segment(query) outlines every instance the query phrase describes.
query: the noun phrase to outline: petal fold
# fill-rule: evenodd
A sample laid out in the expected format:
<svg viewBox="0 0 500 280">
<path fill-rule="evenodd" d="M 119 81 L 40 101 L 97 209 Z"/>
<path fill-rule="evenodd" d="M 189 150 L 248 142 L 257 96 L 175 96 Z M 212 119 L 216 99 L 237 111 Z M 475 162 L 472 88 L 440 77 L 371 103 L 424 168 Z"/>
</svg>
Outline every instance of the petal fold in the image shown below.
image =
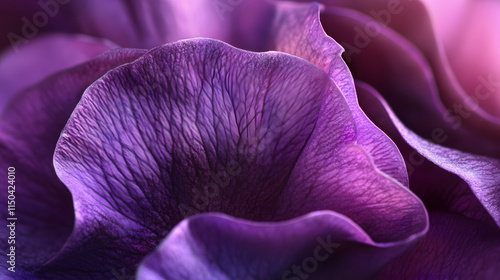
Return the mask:
<svg viewBox="0 0 500 280">
<path fill-rule="evenodd" d="M 356 31 L 350 37 L 351 41 L 356 38 L 357 43 L 351 45 L 351 53 L 354 57 L 372 48 L 370 41 L 377 39 L 380 31 L 387 27 L 401 35 L 419 49 L 429 63 L 436 81 L 436 85 L 439 90 L 439 97 L 454 118 L 478 131 L 496 140 L 500 139 L 500 121 L 497 110 L 498 102 L 498 76 L 498 68 L 489 62 L 491 58 L 497 56 L 498 35 L 490 28 L 496 20 L 495 14 L 499 6 L 491 1 L 458 1 L 450 10 L 445 3 L 433 3 L 436 1 L 420 1 L 404 0 L 400 1 L 384 0 L 356 0 L 352 1 L 338 0 L 322 0 L 330 8 L 341 7 L 359 11 L 368 18 L 361 27 L 335 28 L 341 31 Z M 451 14 L 454 19 L 462 19 L 457 15 L 460 11 L 468 13 L 467 29 L 458 25 L 454 25 L 451 20 L 446 20 Z M 481 53 L 482 60 L 477 58 L 477 48 L 482 48 L 486 45 L 479 42 L 491 41 Z M 454 26 L 447 29 L 448 33 L 443 32 L 444 26 Z M 472 62 L 468 64 L 463 64 L 465 59 Z M 459 122 L 451 119 L 452 124 Z M 463 71 L 469 67 L 472 71 Z M 327 22 L 326 27 L 331 24 Z M 454 39 L 449 37 L 455 35 Z"/>
<path fill-rule="evenodd" d="M 499 227 L 500 225 L 500 161 L 496 159 L 463 152 L 438 145 L 419 136 L 405 126 L 397 117 L 386 102 L 383 99 L 373 88 L 363 83 L 358 83 L 360 96 L 367 100 L 371 100 L 365 104 L 376 102 L 382 105 L 387 113 L 377 112 L 374 106 L 366 111 L 371 111 L 375 118 L 381 119 L 382 118 L 389 119 L 402 137 L 416 152 L 431 162 L 443 169 L 460 177 L 463 181 L 467 183 L 475 196 L 480 203 L 479 207 L 483 206 Z M 463 204 L 474 203 L 474 198 L 468 195 L 468 199 L 460 201 Z"/>
<path fill-rule="evenodd" d="M 117 68 L 92 85 L 86 92 L 61 135 L 54 157 L 54 163 L 59 177 L 69 188 L 75 200 L 76 224 L 74 233 L 61 254 L 43 270 L 47 273 L 78 266 L 84 277 L 106 277 L 121 269 L 134 269 L 140 260 L 183 218 L 201 212 L 222 212 L 238 218 L 256 221 L 286 220 L 318 210 L 339 210 L 359 224 L 376 240 L 386 242 L 403 240 L 427 230 L 427 215 L 420 200 L 395 180 L 377 170 L 367 152 L 356 144 L 355 123 L 346 100 L 329 76 L 322 70 L 302 59 L 279 52 L 259 53 L 245 52 L 215 40 L 193 39 L 165 45 L 152 50 L 134 63 Z M 360 172 L 368 176 L 352 181 Z"/>
<path fill-rule="evenodd" d="M 330 211 L 319 211 L 284 222 L 270 223 L 260 223 L 243 220 L 220 214 L 211 213 L 194 216 L 177 225 L 155 251 L 145 258 L 138 270 L 137 279 L 159 280 L 164 279 L 215 279 L 220 280 L 240 279 L 244 280 L 257 279 L 367 279 L 373 276 L 391 260 L 415 244 L 422 235 L 414 235 L 403 241 L 387 243 L 376 243 L 361 229 L 347 217 Z"/>
<path fill-rule="evenodd" d="M 487 137 L 468 125 L 465 121 L 472 116 L 462 106 L 456 111 L 451 111 L 444 106 L 438 93 L 442 91 L 434 77 L 433 70 L 426 60 L 424 55 L 409 41 L 386 26 L 379 24 L 378 33 L 371 37 L 367 35 L 367 26 L 372 26 L 375 21 L 369 17 L 353 10 L 329 7 L 322 15 L 322 22 L 328 34 L 334 38 L 346 48 L 345 57 L 350 60 L 349 66 L 355 79 L 363 81 L 371 85 L 379 91 L 390 104 L 398 117 L 412 130 L 420 135 L 437 143 L 451 148 L 488 156 L 500 157 L 500 148 L 494 138 Z M 438 137 L 444 133 L 447 137 Z"/>
<path fill-rule="evenodd" d="M 353 79 L 347 66 L 340 55 L 345 51 L 341 46 L 325 33 L 320 20 L 320 13 L 322 8 L 318 3 L 308 4 L 300 4 L 288 2 L 276 3 L 277 10 L 272 30 L 272 39 L 270 49 L 276 50 L 299 56 L 316 65 L 327 72 L 345 97 L 355 120 L 358 138 L 356 142 L 369 153 L 378 169 L 392 177 L 404 185 L 408 187 L 408 179 L 402 158 L 395 144 L 367 118 L 358 105 Z"/>
</svg>

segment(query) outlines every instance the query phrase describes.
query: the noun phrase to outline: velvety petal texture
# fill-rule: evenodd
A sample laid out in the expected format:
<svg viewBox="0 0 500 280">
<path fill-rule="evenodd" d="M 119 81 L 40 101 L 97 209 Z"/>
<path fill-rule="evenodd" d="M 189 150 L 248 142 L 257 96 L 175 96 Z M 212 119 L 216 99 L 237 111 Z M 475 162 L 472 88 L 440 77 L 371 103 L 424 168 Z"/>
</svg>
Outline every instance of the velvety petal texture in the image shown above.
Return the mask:
<svg viewBox="0 0 500 280">
<path fill-rule="evenodd" d="M 75 1 L 59 0 L 23 1 L 1 2 L 0 34 L 12 41 L 12 31 L 24 36 L 0 58 L 0 168 L 16 167 L 16 194 L 18 278 L 22 279 L 155 279 L 294 279 L 497 279 L 500 256 L 500 119 L 498 102 L 499 70 L 489 61 L 498 54 L 496 38 L 486 47 L 487 36 L 497 22 L 498 5 L 488 1 L 459 0 L 451 11 L 445 5 L 425 0 L 324 0 L 319 3 L 230 0 Z M 118 49 L 88 59 L 117 46 L 155 48 L 150 50 Z M 31 27 L 22 26 L 41 19 L 40 14 L 47 14 L 47 23 Z M 472 50 L 488 60 L 467 56 Z M 54 30 L 86 35 L 61 35 Z"/>
<path fill-rule="evenodd" d="M 81 35 L 50 34 L 36 38 L 28 44 L 24 45 L 17 50 L 11 49 L 0 57 L 0 112 L 11 97 L 16 93 L 30 86 L 32 86 L 51 75 L 59 71 L 68 69 L 93 58 L 108 50 L 117 47 L 108 41 Z"/>
<path fill-rule="evenodd" d="M 381 269 L 390 260 L 414 244 L 420 236 L 416 235 L 403 242 L 383 243 L 376 243 L 361 229 L 347 217 L 328 211 L 318 211 L 286 222 L 270 223 L 259 223 L 242 220 L 219 214 L 203 214 L 186 219 L 173 229 L 166 239 L 144 261 L 138 271 L 137 279 L 151 280 L 170 279 L 228 279 L 287 279 L 291 280 L 302 279 L 367 279 Z"/>
<path fill-rule="evenodd" d="M 59 251 L 73 229 L 74 213 L 71 196 L 65 185 L 61 183 L 54 170 L 52 163 L 54 150 L 61 131 L 86 87 L 112 68 L 135 59 L 144 52 L 136 50 L 119 49 L 107 52 L 93 60 L 52 76 L 33 87 L 16 95 L 4 112 L 0 120 L 0 168 L 5 171 L 10 165 L 16 169 L 15 216 L 19 219 L 16 223 L 16 237 L 17 277 L 27 271 L 38 267 L 46 262 Z M 2 273 L 7 272 L 5 256 L 2 259 Z M 8 227 L 1 227 L 2 236 L 8 236 Z M 3 241 L 2 250 L 7 251 L 8 243 Z M 7 196 L 2 196 L 2 203 L 7 206 Z M 1 216 L 4 221 L 8 212 L 2 210 Z"/>
<path fill-rule="evenodd" d="M 76 223 L 74 232 L 61 254 L 41 271 L 48 274 L 78 266 L 81 278 L 106 277 L 123 268 L 133 270 L 144 255 L 154 248 L 170 229 L 185 217 L 201 212 L 222 212 L 238 218 L 257 221 L 274 221 L 291 219 L 318 210 L 335 210 L 350 218 L 361 226 L 376 241 L 409 243 L 427 230 L 427 215 L 420 200 L 398 182 L 377 170 L 366 150 L 356 144 L 357 134 L 354 120 L 344 96 L 325 72 L 304 60 L 282 53 L 254 53 L 238 50 L 216 40 L 196 39 L 169 44 L 152 50 L 134 63 L 120 67 L 110 72 L 87 90 L 60 137 L 53 161 L 58 175 L 71 191 L 75 201 Z"/>
</svg>

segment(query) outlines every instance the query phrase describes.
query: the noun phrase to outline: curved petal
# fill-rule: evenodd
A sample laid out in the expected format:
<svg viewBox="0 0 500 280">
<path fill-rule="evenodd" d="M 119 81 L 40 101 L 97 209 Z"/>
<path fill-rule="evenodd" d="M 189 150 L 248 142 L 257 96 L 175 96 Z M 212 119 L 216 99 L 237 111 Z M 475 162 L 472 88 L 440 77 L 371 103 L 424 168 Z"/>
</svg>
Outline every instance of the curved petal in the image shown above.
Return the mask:
<svg viewBox="0 0 500 280">
<path fill-rule="evenodd" d="M 328 73 L 344 95 L 350 108 L 356 123 L 356 128 L 358 136 L 357 143 L 369 153 L 378 169 L 395 179 L 403 185 L 408 186 L 408 178 L 403 160 L 395 144 L 369 120 L 359 107 L 355 91 L 354 83 L 349 70 L 340 55 L 345 50 L 326 34 L 320 22 L 320 4 L 300 4 L 287 2 L 276 4 L 277 10 L 272 30 L 272 41 L 270 49 L 292 54 L 303 58 L 323 69 Z"/>
<path fill-rule="evenodd" d="M 397 114 L 408 127 L 420 135 L 431 139 L 435 142 L 452 148 L 474 153 L 491 156 L 500 157 L 500 148 L 496 141 L 485 136 L 464 124 L 466 117 L 472 116 L 462 106 L 454 111 L 445 109 L 438 97 L 438 91 L 431 69 L 422 54 L 408 41 L 387 27 L 378 24 L 378 29 L 372 30 L 368 27 L 373 25 L 374 20 L 356 11 L 330 7 L 322 15 L 322 21 L 327 33 L 344 45 L 346 49 L 346 58 L 350 60 L 349 66 L 355 78 L 367 82 L 383 94 Z M 439 137 L 440 133 L 448 137 Z"/>
<path fill-rule="evenodd" d="M 363 109 L 398 145 L 404 155 L 414 164 L 410 178 L 410 186 L 423 200 L 429 210 L 430 220 L 429 232 L 421 243 L 388 265 L 379 275 L 377 279 L 465 278 L 496 279 L 499 273 L 497 264 L 500 259 L 500 232 L 498 228 L 499 190 L 499 168 L 498 161 L 453 150 L 436 145 L 422 139 L 403 126 L 385 102 L 373 88 L 361 82 L 357 82 L 359 98 Z M 440 168 L 447 169 L 449 173 Z M 463 180 L 453 174 L 459 175 Z"/>
<path fill-rule="evenodd" d="M 10 166 L 15 167 L 15 197 L 16 237 L 16 252 L 18 276 L 25 270 L 31 270 L 41 265 L 56 254 L 60 249 L 73 228 L 74 214 L 71 196 L 65 185 L 56 177 L 52 161 L 57 140 L 66 122 L 81 96 L 85 88 L 110 69 L 134 59 L 141 55 L 141 51 L 120 49 L 110 51 L 86 63 L 56 74 L 14 97 L 0 119 L 0 168 L 5 171 Z M 2 236 L 9 236 L 6 226 L 1 228 Z M 7 251 L 9 244 L 2 242 L 2 250 Z M 2 203 L 7 206 L 7 196 L 2 196 Z M 7 213 L 2 210 L 1 217 L 5 221 Z M 1 267 L 7 266 L 6 262 L 2 261 Z M 2 272 L 8 271 L 5 267 Z"/>
<path fill-rule="evenodd" d="M 359 88 L 360 98 L 362 97 L 370 100 L 370 104 L 377 102 L 383 105 L 387 115 L 380 111 L 380 105 L 378 111 L 373 107 L 366 110 L 379 115 L 378 118 L 382 115 L 387 119 L 389 118 L 405 141 L 421 155 L 441 168 L 457 175 L 465 181 L 474 194 L 496 223 L 500 227 L 500 160 L 467 153 L 437 145 L 420 137 L 403 125 L 385 102 L 372 88 L 363 83 L 359 83 Z M 468 199 L 458 196 L 462 204 L 474 204 L 473 200 L 469 195 Z M 376 98 L 370 98 L 371 95 Z"/>
<path fill-rule="evenodd" d="M 431 19 L 426 2 L 436 2 L 434 1 L 421 1 L 403 0 L 399 1 L 385 0 L 324 0 L 319 2 L 334 6 L 340 6 L 360 11 L 370 16 L 369 25 L 360 27 L 362 33 L 366 27 L 374 31 L 378 28 L 386 25 L 403 36 L 420 49 L 431 66 L 433 74 L 435 75 L 440 97 L 448 109 L 464 123 L 497 140 L 500 139 L 500 119 L 492 109 L 493 92 L 497 92 L 499 78 L 492 75 L 498 71 L 480 73 L 467 71 L 468 78 L 464 80 L 468 86 L 464 89 L 457 78 L 446 54 L 441 37 L 436 37 L 435 26 Z M 482 1 L 481 5 L 472 0 L 474 8 L 466 11 L 483 16 L 485 7 L 498 5 L 485 3 L 490 1 Z M 454 9 L 450 10 L 446 8 L 442 13 L 451 14 L 460 7 L 460 3 L 454 4 Z M 475 45 L 474 40 L 465 39 L 458 44 L 464 47 L 465 43 Z M 463 21 L 470 29 L 472 33 L 477 34 L 473 25 L 468 21 Z M 494 56 L 485 57 L 488 59 L 482 61 L 490 66 L 495 64 L 489 63 Z M 454 58 L 449 55 L 452 64 L 458 63 L 463 60 Z M 461 40 L 464 36 L 462 28 L 456 28 Z M 494 39 L 492 44 L 486 44 L 491 50 L 496 51 L 494 46 L 496 43 Z M 495 13 L 496 8 L 487 12 L 486 18 Z M 453 45 L 448 44 L 449 49 L 457 50 L 457 44 Z M 466 55 L 472 59 L 477 59 L 476 53 Z M 484 25 L 480 30 L 491 30 L 490 26 Z M 467 117 L 461 115 L 460 111 L 467 111 Z M 435 5 L 447 5 L 446 4 L 429 4 L 430 8 Z M 496 34 L 488 36 L 487 40 L 492 37 L 497 38 Z M 462 65 L 458 66 L 462 69 L 468 69 Z M 480 49 L 483 44 L 477 43 Z M 453 16 L 458 20 L 462 17 Z M 487 50 L 488 56 L 492 53 Z"/>
<path fill-rule="evenodd" d="M 62 134 L 53 159 L 58 175 L 71 191 L 75 199 L 76 225 L 74 233 L 64 250 L 43 272 L 49 273 L 78 267 L 84 277 L 107 277 L 121 268 L 134 269 L 140 259 L 152 249 L 172 227 L 185 217 L 198 212 L 219 211 L 240 218 L 264 221 L 283 220 L 316 210 L 341 208 L 346 216 L 354 215 L 377 239 L 400 240 L 425 231 L 427 224 L 426 212 L 419 199 L 394 180 L 377 171 L 366 152 L 355 143 L 354 121 L 343 96 L 325 72 L 304 60 L 279 52 L 261 53 L 244 52 L 214 40 L 194 39 L 166 45 L 153 50 L 134 63 L 115 69 L 88 89 Z M 321 133 L 329 133 L 323 139 L 330 144 L 320 149 L 325 162 L 315 163 L 318 168 L 304 166 L 315 153 L 309 150 L 318 144 Z M 351 184 L 352 178 L 360 173 L 359 168 L 371 176 Z M 310 178 L 324 174 L 317 190 Z M 317 191 L 326 188 L 329 193 L 322 197 Z M 298 187 L 301 179 L 305 185 L 301 191 Z"/>
<path fill-rule="evenodd" d="M 367 279 L 372 276 L 393 259 L 416 243 L 422 235 L 414 235 L 401 242 L 385 243 L 376 243 L 361 229 L 347 217 L 328 211 L 316 212 L 284 222 L 270 223 L 259 223 L 242 220 L 219 214 L 204 214 L 195 216 L 185 220 L 175 227 L 162 243 L 142 262 L 137 274 L 138 279 L 158 280 L 163 279 L 228 279 L 294 279 Z"/>
<path fill-rule="evenodd" d="M 150 251 L 172 227 L 192 212 L 208 211 L 216 209 L 241 217 L 256 219 L 272 216 L 272 211 L 256 211 L 257 208 L 267 209 L 274 206 L 274 202 L 314 124 L 329 80 L 325 73 L 304 61 L 281 53 L 258 54 L 241 51 L 217 41 L 198 39 L 163 46 L 151 51 L 135 63 L 111 72 L 88 90 L 61 136 L 54 160 L 59 177 L 70 189 L 75 199 L 76 223 L 75 232 L 65 251 L 49 271 L 75 266 L 90 273 L 102 273 L 104 278 L 112 273 L 102 263 L 114 268 L 134 268 L 142 257 Z M 109 254 L 128 258 L 113 259 Z M 93 247 L 86 247 L 88 240 L 92 240 Z"/>
<path fill-rule="evenodd" d="M 47 77 L 61 70 L 68 69 L 81 63 L 85 62 L 110 49 L 117 47 L 112 44 L 103 40 L 80 35 L 51 34 L 36 38 L 28 44 L 21 47 L 17 51 L 11 50 L 3 54 L 0 58 L 0 113 L 6 102 L 16 93 L 30 86 L 34 85 Z"/>
</svg>

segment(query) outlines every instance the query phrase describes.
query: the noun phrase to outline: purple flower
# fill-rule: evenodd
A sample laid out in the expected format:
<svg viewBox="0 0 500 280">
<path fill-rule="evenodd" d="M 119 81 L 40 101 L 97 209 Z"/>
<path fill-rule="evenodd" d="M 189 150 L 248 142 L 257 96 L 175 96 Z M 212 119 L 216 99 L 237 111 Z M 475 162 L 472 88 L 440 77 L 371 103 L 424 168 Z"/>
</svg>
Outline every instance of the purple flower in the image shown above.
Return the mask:
<svg viewBox="0 0 500 280">
<path fill-rule="evenodd" d="M 13 13 L 4 21 L 10 47 L 0 59 L 0 167 L 16 177 L 3 203 L 16 205 L 2 213 L 2 219 L 13 225 L 2 229 L 2 236 L 15 236 L 2 242 L 2 277 L 16 279 L 133 279 L 211 279 L 497 279 L 500 256 L 500 153 L 494 105 L 485 101 L 472 108 L 466 97 L 472 87 L 457 69 L 463 62 L 449 66 L 447 58 L 455 55 L 452 41 L 441 41 L 447 27 L 427 14 L 440 20 L 441 7 L 414 1 L 327 1 L 323 3 L 222 0 L 174 1 L 81 1 L 43 0 L 36 3 L 2 3 Z M 491 82 L 481 67 L 488 64 L 478 63 L 474 71 Z M 446 56 L 439 46 L 448 44 Z"/>
</svg>

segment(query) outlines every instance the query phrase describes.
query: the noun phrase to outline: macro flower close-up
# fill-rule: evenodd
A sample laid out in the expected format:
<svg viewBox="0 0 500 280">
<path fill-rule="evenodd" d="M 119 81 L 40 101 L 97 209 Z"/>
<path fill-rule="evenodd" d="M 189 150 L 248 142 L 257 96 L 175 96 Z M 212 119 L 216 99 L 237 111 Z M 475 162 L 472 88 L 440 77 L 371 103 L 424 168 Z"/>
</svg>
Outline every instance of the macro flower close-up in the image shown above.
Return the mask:
<svg viewBox="0 0 500 280">
<path fill-rule="evenodd" d="M 228 280 L 433 279 L 500 279 L 500 32 L 500 2 L 489 0 L 321 0 L 317 1 L 239 0 L 37 0 L 5 0 L 0 3 L 0 167 L 3 178 L 0 279 Z"/>
</svg>

